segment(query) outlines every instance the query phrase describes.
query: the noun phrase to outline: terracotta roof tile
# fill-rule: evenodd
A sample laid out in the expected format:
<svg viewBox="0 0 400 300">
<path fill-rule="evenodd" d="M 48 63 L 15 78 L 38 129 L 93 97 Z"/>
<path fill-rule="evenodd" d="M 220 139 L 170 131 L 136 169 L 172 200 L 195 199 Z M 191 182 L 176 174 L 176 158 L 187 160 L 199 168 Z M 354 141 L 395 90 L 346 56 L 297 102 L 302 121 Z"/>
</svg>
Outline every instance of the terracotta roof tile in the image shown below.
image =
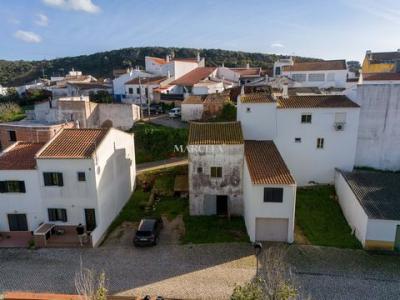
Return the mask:
<svg viewBox="0 0 400 300">
<path fill-rule="evenodd" d="M 326 61 L 312 62 L 294 63 L 293 65 L 289 66 L 284 66 L 283 69 L 285 71 L 309 71 L 330 70 L 345 70 L 346 68 L 346 61 L 344 60 L 328 60 Z"/>
<path fill-rule="evenodd" d="M 245 155 L 246 161 L 250 175 L 253 184 L 270 184 L 272 185 L 277 184 L 281 185 L 282 184 L 286 185 L 295 184 L 295 181 L 280 154 L 273 141 L 259 141 L 245 140 Z"/>
<path fill-rule="evenodd" d="M 396 80 L 400 80 L 400 73 L 363 73 L 362 75 L 362 79 L 366 81 L 375 81 Z"/>
<path fill-rule="evenodd" d="M 156 76 L 154 77 L 146 77 L 148 78 L 141 77 L 140 79 L 140 83 L 143 84 L 158 84 L 167 79 L 167 77 L 163 76 Z M 139 83 L 139 77 L 137 77 L 125 83 L 126 84 L 131 84 L 138 85 Z"/>
<path fill-rule="evenodd" d="M 167 62 L 165 59 L 156 57 L 148 57 L 156 63 L 159 64 L 166 64 Z"/>
<path fill-rule="evenodd" d="M 39 152 L 38 158 L 43 158 L 58 159 L 69 158 L 74 159 L 91 158 L 95 149 L 101 142 L 108 132 L 108 129 L 64 129 L 50 141 L 40 153 Z"/>
<path fill-rule="evenodd" d="M 203 104 L 202 98 L 199 96 L 190 96 L 186 98 L 185 99 L 182 103 L 182 105 L 185 104 Z"/>
<path fill-rule="evenodd" d="M 214 94 L 208 94 L 204 101 L 205 104 L 210 103 L 223 103 L 229 101 L 230 101 L 229 94 L 224 91 L 225 92 Z"/>
<path fill-rule="evenodd" d="M 205 123 L 194 122 L 190 123 L 188 145 L 211 145 L 234 144 L 243 144 L 243 135 L 240 122 L 215 122 Z"/>
<path fill-rule="evenodd" d="M 214 72 L 216 68 L 212 67 L 200 67 L 193 70 L 179 78 L 172 82 L 171 84 L 174 85 L 192 86 L 200 81 L 205 79 L 209 76 Z"/>
<path fill-rule="evenodd" d="M 4 152 L 0 156 L 0 170 L 26 170 L 35 169 L 36 165 L 35 154 L 42 148 L 44 144 L 42 143 L 17 142 L 12 148 Z"/>
<path fill-rule="evenodd" d="M 241 103 L 272 103 L 276 102 L 272 96 L 271 94 L 265 93 L 248 93 L 250 94 L 241 95 L 240 98 Z"/>
<path fill-rule="evenodd" d="M 360 106 L 352 101 L 347 97 L 343 95 L 306 95 L 302 96 L 291 96 L 288 98 L 278 97 L 278 104 L 277 108 L 285 109 L 296 108 L 341 108 L 339 107 L 348 108 L 357 108 Z"/>
<path fill-rule="evenodd" d="M 252 76 L 260 76 L 261 74 L 261 68 L 229 68 L 233 71 L 240 74 L 241 77 Z"/>
</svg>

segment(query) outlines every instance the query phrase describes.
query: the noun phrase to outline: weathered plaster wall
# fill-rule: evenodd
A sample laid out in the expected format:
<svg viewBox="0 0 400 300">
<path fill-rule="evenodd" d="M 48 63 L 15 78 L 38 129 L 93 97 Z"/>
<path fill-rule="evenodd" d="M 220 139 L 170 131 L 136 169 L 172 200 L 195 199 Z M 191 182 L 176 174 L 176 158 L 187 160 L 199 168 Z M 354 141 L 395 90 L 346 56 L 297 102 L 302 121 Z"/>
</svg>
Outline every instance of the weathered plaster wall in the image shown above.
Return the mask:
<svg viewBox="0 0 400 300">
<path fill-rule="evenodd" d="M 195 145 L 188 146 L 189 156 L 189 183 L 190 215 L 200 215 L 205 214 L 204 204 L 204 200 L 207 196 L 214 195 L 229 195 L 228 204 L 229 210 L 231 215 L 243 215 L 243 167 L 244 145 L 202 145 L 201 150 Z M 222 178 L 211 178 L 210 174 L 212 166 L 222 167 Z M 202 168 L 202 172 L 198 172 L 198 168 Z"/>
<path fill-rule="evenodd" d="M 379 169 L 400 170 L 400 84 L 369 84 L 367 85 L 358 85 L 356 102 L 361 105 L 356 155 L 356 166 L 366 166 Z"/>
</svg>

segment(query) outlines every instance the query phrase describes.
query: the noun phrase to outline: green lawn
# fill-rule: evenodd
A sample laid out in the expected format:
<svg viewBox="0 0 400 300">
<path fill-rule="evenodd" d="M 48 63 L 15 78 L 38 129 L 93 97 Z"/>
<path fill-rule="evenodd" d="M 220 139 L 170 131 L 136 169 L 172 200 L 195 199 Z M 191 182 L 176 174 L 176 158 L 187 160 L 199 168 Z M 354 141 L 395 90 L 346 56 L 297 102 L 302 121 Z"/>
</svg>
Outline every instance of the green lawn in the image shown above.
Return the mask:
<svg viewBox="0 0 400 300">
<path fill-rule="evenodd" d="M 186 232 L 183 238 L 183 243 L 192 243 L 196 244 L 201 243 L 211 243 L 234 242 L 248 242 L 249 240 L 246 230 L 243 218 L 241 217 L 232 217 L 229 221 L 228 219 L 215 216 L 189 216 L 187 213 L 184 217 L 185 227 Z"/>
<path fill-rule="evenodd" d="M 326 246 L 330 246 L 344 248 L 361 248 L 361 244 L 351 233 L 351 229 L 348 225 L 342 213 L 340 206 L 334 199 L 334 186 L 316 186 L 318 187 L 300 188 L 297 190 L 296 211 L 296 222 L 310 242 L 315 245 Z"/>
<path fill-rule="evenodd" d="M 184 156 L 187 154 L 175 150 L 176 144 L 179 148 L 181 144 L 185 148 L 187 143 L 188 133 L 188 129 L 184 128 L 172 128 L 164 126 L 141 122 L 137 122 L 131 130 L 135 135 L 136 163 L 140 164 L 141 163 L 161 160 L 177 156 Z"/>
</svg>

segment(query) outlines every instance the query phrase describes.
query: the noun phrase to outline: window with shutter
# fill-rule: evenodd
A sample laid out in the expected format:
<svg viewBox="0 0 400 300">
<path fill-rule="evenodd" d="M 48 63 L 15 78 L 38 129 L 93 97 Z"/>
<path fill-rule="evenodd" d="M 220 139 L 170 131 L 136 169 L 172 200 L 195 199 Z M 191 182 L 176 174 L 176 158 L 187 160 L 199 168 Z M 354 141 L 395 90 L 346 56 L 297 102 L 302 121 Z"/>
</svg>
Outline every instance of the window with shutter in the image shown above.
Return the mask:
<svg viewBox="0 0 400 300">
<path fill-rule="evenodd" d="M 25 185 L 24 181 L 17 181 L 14 180 L 10 181 L 1 181 L 0 184 L 0 193 L 25 193 Z"/>
<path fill-rule="evenodd" d="M 48 212 L 49 221 L 52 222 L 58 221 L 67 222 L 67 213 L 66 209 L 58 208 L 50 208 L 49 207 Z"/>
<path fill-rule="evenodd" d="M 0 193 L 5 193 L 6 191 L 6 185 L 4 181 L 0 181 Z"/>
<path fill-rule="evenodd" d="M 63 177 L 62 173 L 50 172 L 44 172 L 43 175 L 44 181 L 44 185 L 47 186 L 63 186 Z"/>
</svg>

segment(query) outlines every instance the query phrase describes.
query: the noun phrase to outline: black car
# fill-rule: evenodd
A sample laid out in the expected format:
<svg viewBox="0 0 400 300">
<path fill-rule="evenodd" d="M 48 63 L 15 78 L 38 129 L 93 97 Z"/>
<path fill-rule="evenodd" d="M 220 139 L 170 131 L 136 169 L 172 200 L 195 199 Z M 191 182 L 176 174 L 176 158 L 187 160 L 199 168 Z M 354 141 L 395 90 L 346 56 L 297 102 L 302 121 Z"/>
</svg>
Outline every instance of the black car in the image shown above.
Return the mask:
<svg viewBox="0 0 400 300">
<path fill-rule="evenodd" d="M 135 246 L 153 246 L 157 244 L 159 239 L 159 235 L 163 225 L 161 218 L 146 218 L 141 220 L 134 238 L 133 242 Z"/>
</svg>

